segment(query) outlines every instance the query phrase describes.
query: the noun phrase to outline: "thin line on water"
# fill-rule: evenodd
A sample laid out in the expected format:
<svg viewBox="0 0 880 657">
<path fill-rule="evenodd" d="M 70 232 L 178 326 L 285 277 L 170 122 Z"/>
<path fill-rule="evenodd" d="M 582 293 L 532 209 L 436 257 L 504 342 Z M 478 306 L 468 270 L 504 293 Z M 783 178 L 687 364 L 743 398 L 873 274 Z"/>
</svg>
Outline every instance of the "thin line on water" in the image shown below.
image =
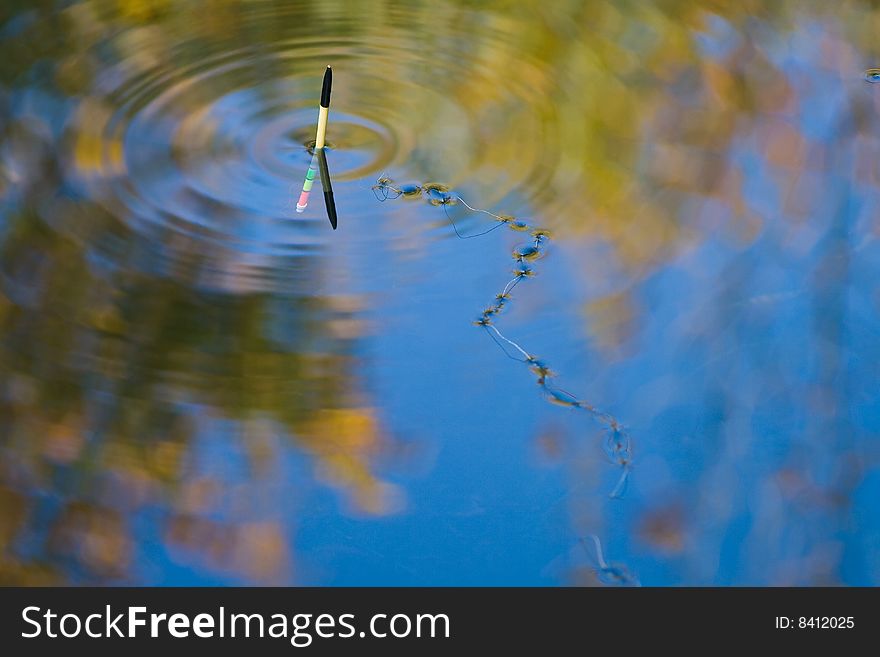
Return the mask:
<svg viewBox="0 0 880 657">
<path fill-rule="evenodd" d="M 447 218 L 452 226 L 457 236 L 461 239 L 470 239 L 488 234 L 500 227 L 504 224 L 500 221 L 494 226 L 482 232 L 465 236 L 460 233 L 454 221 L 447 210 L 447 204 L 443 203 L 442 205 Z"/>
<path fill-rule="evenodd" d="M 584 411 L 605 428 L 606 434 L 605 448 L 613 463 L 621 468 L 621 473 L 609 497 L 620 498 L 626 488 L 632 467 L 632 444 L 628 433 L 613 415 L 601 410 L 563 389 L 548 383 L 548 379 L 554 376 L 549 367 L 525 350 L 521 345 L 505 336 L 495 325 L 493 320 L 508 304 L 512 292 L 524 278 L 532 276 L 533 272 L 527 263 L 543 257 L 549 236 L 548 231 L 532 227 L 528 223 L 471 206 L 461 196 L 448 194 L 439 202 L 456 235 L 461 239 L 468 239 L 488 234 L 504 224 L 519 232 L 530 232 L 533 238 L 531 247 L 522 247 L 515 250 L 513 256 L 518 266 L 514 278 L 507 282 L 500 294 L 496 295 L 496 302 L 485 309 L 476 324 L 483 327 L 495 343 L 508 358 L 526 364 L 537 377 L 538 384 L 545 391 L 548 401 Z M 485 231 L 472 235 L 462 235 L 447 208 L 452 198 L 457 198 L 469 211 L 484 213 L 496 218 L 496 225 Z M 403 191 L 393 185 L 391 180 L 383 176 L 372 189 L 380 200 L 391 198 L 389 190 L 399 198 Z M 519 359 L 508 350 L 508 346 L 523 356 Z M 420 184 L 416 191 L 420 195 L 424 188 Z"/>
<path fill-rule="evenodd" d="M 496 343 L 505 355 L 509 358 L 517 362 L 521 362 L 523 363 L 528 362 L 524 359 L 518 358 L 510 354 L 507 350 L 497 338 L 488 329 L 493 328 L 497 334 L 497 330 L 494 326 L 488 325 L 483 325 L 492 340 Z"/>
<path fill-rule="evenodd" d="M 493 330 L 497 336 L 512 346 L 524 356 L 524 360 L 521 362 L 529 362 L 531 356 L 515 342 L 511 340 L 506 337 L 493 325 L 490 324 L 486 327 Z"/>
</svg>

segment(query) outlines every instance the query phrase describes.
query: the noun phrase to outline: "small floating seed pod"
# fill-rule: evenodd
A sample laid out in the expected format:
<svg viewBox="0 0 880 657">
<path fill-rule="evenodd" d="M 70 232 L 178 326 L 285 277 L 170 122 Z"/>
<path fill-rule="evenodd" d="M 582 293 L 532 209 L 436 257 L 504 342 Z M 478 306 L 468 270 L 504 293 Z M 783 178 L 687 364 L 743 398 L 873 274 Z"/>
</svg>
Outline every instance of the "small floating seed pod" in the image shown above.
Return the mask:
<svg viewBox="0 0 880 657">
<path fill-rule="evenodd" d="M 533 261 L 537 259 L 542 255 L 541 250 L 536 246 L 531 245 L 522 247 L 513 251 L 514 258 L 518 261 Z"/>
<path fill-rule="evenodd" d="M 451 205 L 457 202 L 455 197 L 451 194 L 448 186 L 438 183 L 425 183 L 422 187 L 427 199 L 430 204 L 435 206 L 444 205 Z"/>
<path fill-rule="evenodd" d="M 550 402 L 559 405 L 568 407 L 577 408 L 581 406 L 581 402 L 571 394 L 561 390 L 546 388 L 546 393 Z"/>
<path fill-rule="evenodd" d="M 376 184 L 371 187 L 375 197 L 381 202 L 386 200 L 398 198 L 403 192 L 395 186 L 392 179 L 386 176 L 382 176 L 377 180 Z"/>
<path fill-rule="evenodd" d="M 421 195 L 423 190 L 422 186 L 416 183 L 406 183 L 399 186 L 399 191 L 406 197 L 412 197 Z"/>
<path fill-rule="evenodd" d="M 530 371 L 531 371 L 542 379 L 547 378 L 552 378 L 556 374 L 544 363 L 536 359 L 529 360 L 530 366 Z"/>
</svg>

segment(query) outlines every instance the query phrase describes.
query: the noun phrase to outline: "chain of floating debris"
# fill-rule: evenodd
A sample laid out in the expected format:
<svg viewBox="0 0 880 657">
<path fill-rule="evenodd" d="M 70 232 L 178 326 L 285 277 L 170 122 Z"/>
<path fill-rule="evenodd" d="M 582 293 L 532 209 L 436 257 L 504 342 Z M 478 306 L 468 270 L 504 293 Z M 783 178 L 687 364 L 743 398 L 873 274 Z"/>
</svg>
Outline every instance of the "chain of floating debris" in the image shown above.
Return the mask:
<svg viewBox="0 0 880 657">
<path fill-rule="evenodd" d="M 550 236 L 547 230 L 533 226 L 510 215 L 499 215 L 486 210 L 472 207 L 446 186 L 438 183 L 418 183 L 396 184 L 389 178 L 382 175 L 371 189 L 378 200 L 384 201 L 401 197 L 423 197 L 433 206 L 442 206 L 457 236 L 464 240 L 487 234 L 504 225 L 516 232 L 528 233 L 532 239 L 530 243 L 514 250 L 512 254 L 515 264 L 511 279 L 488 307 L 483 310 L 474 323 L 485 330 L 507 357 L 525 364 L 534 376 L 546 399 L 551 403 L 584 411 L 605 428 L 605 449 L 608 456 L 621 470 L 620 476 L 609 496 L 617 499 L 624 493 L 632 466 L 632 446 L 629 434 L 615 417 L 551 383 L 556 376 L 546 363 L 507 337 L 498 329 L 495 320 L 512 300 L 512 292 L 523 279 L 533 277 L 535 273 L 531 264 L 545 255 Z M 471 212 L 483 213 L 493 218 L 495 225 L 487 230 L 471 235 L 461 234 L 446 207 L 462 203 Z"/>
</svg>

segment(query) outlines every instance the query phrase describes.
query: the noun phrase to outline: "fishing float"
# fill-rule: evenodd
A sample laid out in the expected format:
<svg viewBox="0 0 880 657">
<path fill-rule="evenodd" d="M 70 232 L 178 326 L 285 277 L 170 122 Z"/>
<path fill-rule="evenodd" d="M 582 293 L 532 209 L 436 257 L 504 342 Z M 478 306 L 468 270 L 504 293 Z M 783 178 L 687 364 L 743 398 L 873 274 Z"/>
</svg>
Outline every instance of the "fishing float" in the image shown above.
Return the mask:
<svg viewBox="0 0 880 657">
<path fill-rule="evenodd" d="M 319 115 L 316 136 L 315 150 L 323 149 L 325 145 L 325 137 L 328 120 L 332 80 L 332 68 L 328 65 L 323 77 L 322 88 L 319 110 Z"/>
<path fill-rule="evenodd" d="M 329 220 L 334 230 L 337 226 L 337 218 L 334 199 L 324 150 L 325 146 L 326 129 L 328 123 L 332 81 L 332 68 L 328 65 L 323 77 L 315 144 L 313 157 L 310 162 L 301 193 L 296 205 L 296 211 L 301 214 L 307 207 L 316 172 L 320 168 L 322 183 L 324 187 L 324 198 Z"/>
</svg>

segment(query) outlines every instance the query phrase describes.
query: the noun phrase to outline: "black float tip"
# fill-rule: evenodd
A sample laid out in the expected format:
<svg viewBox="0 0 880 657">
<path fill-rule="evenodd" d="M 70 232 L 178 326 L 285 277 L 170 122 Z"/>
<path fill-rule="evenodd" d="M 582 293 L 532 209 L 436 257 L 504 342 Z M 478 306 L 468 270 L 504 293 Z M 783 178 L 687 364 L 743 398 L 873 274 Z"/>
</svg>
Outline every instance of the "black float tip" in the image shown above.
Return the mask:
<svg viewBox="0 0 880 657">
<path fill-rule="evenodd" d="M 337 228 L 337 216 L 334 199 L 332 193 L 328 193 L 330 194 L 325 194 L 325 204 L 328 209 L 328 216 L 333 230 L 335 231 Z"/>
<path fill-rule="evenodd" d="M 320 104 L 322 107 L 329 108 L 331 91 L 332 77 L 332 71 L 331 66 L 328 65 L 323 77 L 322 91 Z"/>
<path fill-rule="evenodd" d="M 326 155 L 324 149 L 318 149 L 316 153 L 318 161 L 321 180 L 324 192 L 324 197 L 327 214 L 333 230 L 337 230 L 337 215 L 328 165 Z"/>
</svg>

